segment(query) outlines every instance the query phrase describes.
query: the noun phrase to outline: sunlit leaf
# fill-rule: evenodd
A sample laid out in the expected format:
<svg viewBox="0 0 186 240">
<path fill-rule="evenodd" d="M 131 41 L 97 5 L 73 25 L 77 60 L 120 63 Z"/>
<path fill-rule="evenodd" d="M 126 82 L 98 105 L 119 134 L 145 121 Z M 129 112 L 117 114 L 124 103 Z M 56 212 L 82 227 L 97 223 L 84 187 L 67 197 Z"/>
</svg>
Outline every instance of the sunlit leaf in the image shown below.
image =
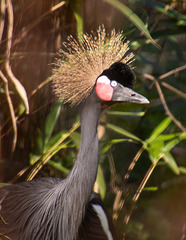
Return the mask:
<svg viewBox="0 0 186 240">
<path fill-rule="evenodd" d="M 61 103 L 59 100 L 51 109 L 51 110 L 46 119 L 44 127 L 44 137 L 43 135 L 44 141 L 44 145 L 46 145 L 49 139 L 50 138 L 56 124 L 56 122 L 59 116 L 61 107 Z"/>
<path fill-rule="evenodd" d="M 5 186 L 10 185 L 10 183 L 0 183 L 0 188 Z"/>
<path fill-rule="evenodd" d="M 170 152 L 167 152 L 163 154 L 163 158 L 164 160 L 173 171 L 174 173 L 178 175 L 180 172 L 179 168 L 178 167 L 176 162 Z"/>
<path fill-rule="evenodd" d="M 157 163 L 161 157 L 162 156 L 162 152 L 164 147 L 164 142 L 157 139 L 155 139 L 155 140 L 151 142 L 148 148 L 147 148 L 149 155 L 150 158 L 153 163 Z"/>
<path fill-rule="evenodd" d="M 133 142 L 133 140 L 131 139 L 114 139 L 110 141 L 109 141 L 106 146 L 103 147 L 101 151 L 101 153 L 105 153 L 106 152 L 115 144 L 125 142 Z"/>
<path fill-rule="evenodd" d="M 44 148 L 44 152 L 48 150 L 49 149 L 60 140 L 62 136 L 68 132 L 67 130 L 62 130 L 64 131 L 61 131 L 57 133 L 52 137 L 48 140 L 48 142 L 45 146 Z"/>
<path fill-rule="evenodd" d="M 158 187 L 145 187 L 144 186 L 143 191 L 157 191 L 158 189 Z"/>
<path fill-rule="evenodd" d="M 99 188 L 99 192 L 102 199 L 104 199 L 106 191 L 106 186 L 104 177 L 101 166 L 99 164 L 98 169 L 97 177 L 96 181 L 98 184 Z"/>
<path fill-rule="evenodd" d="M 171 152 L 169 151 L 181 141 L 177 138 L 176 138 L 174 139 L 173 140 L 168 142 L 163 149 L 163 152 Z"/>
<path fill-rule="evenodd" d="M 122 128 L 112 124 L 108 123 L 106 125 L 107 128 L 112 130 L 122 135 L 130 138 L 139 142 L 143 142 L 142 140 L 133 134 Z"/>
<path fill-rule="evenodd" d="M 149 139 L 148 138 L 148 143 L 149 143 L 159 136 L 163 131 L 167 128 L 171 121 L 171 118 L 168 117 L 162 121 L 154 130 L 151 135 Z"/>
<path fill-rule="evenodd" d="M 43 133 L 40 129 L 36 130 L 38 131 L 35 141 L 34 147 L 32 153 L 35 155 L 39 155 L 43 152 L 44 148 L 43 141 Z"/>
<path fill-rule="evenodd" d="M 19 107 L 17 115 L 20 116 L 25 112 L 25 106 L 22 101 L 19 105 Z"/>
<path fill-rule="evenodd" d="M 79 40 L 81 40 L 81 36 L 83 32 L 83 4 L 82 0 L 77 0 L 73 1 L 70 1 L 71 6 L 75 17 L 76 18 L 77 26 L 77 34 L 79 38 Z"/>
<path fill-rule="evenodd" d="M 180 136 L 180 133 L 175 133 L 171 134 L 167 134 L 163 135 L 164 134 L 159 135 L 158 138 L 160 141 L 168 141 Z"/>
<path fill-rule="evenodd" d="M 108 111 L 107 113 L 108 115 L 119 116 L 129 116 L 140 117 L 144 116 L 145 112 L 144 111 L 138 112 L 130 112 L 116 111 Z"/>
<path fill-rule="evenodd" d="M 38 161 L 37 165 L 35 166 L 34 167 L 28 176 L 27 179 L 28 180 L 32 179 L 34 175 L 36 170 L 40 168 L 40 166 L 46 164 L 46 162 L 52 158 L 60 149 L 65 148 L 66 148 L 69 142 L 65 143 L 64 142 L 72 133 L 73 132 L 80 126 L 80 123 L 78 122 L 76 122 L 69 131 L 68 131 L 61 135 L 61 137 L 55 142 L 53 146 L 52 146 L 43 154 L 39 156 L 38 157 L 37 161 Z M 31 159 L 30 162 L 30 164 L 32 164 L 36 163 L 36 159 Z"/>
<path fill-rule="evenodd" d="M 81 134 L 77 132 L 73 132 L 70 136 L 70 137 L 76 146 L 77 150 L 78 149 L 80 148 L 81 138 Z"/>
</svg>

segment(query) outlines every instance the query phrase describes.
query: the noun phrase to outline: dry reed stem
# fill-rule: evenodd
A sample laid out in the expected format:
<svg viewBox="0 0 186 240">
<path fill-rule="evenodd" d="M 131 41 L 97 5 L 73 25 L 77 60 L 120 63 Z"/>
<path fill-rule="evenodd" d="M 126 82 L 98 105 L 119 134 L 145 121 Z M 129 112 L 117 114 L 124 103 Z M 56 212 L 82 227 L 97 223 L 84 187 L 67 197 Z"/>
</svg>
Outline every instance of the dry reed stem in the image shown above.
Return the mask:
<svg viewBox="0 0 186 240">
<path fill-rule="evenodd" d="M 132 202 L 132 206 L 129 212 L 125 217 L 124 219 L 124 223 L 127 225 L 130 219 L 132 213 L 134 209 L 135 204 L 139 198 L 140 195 L 147 182 L 151 175 L 153 171 L 157 164 L 158 163 L 153 163 L 148 170 L 140 185 L 137 190 L 133 197 Z"/>
<path fill-rule="evenodd" d="M 0 22 L 0 43 L 1 41 L 4 29 L 5 21 L 5 17 L 6 9 L 5 0 L 1 0 L 1 2 L 0 6 L 1 4 L 0 8 L 1 6 L 0 13 L 0 17 L 1 15 Z"/>
<path fill-rule="evenodd" d="M 13 83 L 16 90 L 23 102 L 25 106 L 25 111 L 27 115 L 29 112 L 29 106 L 28 101 L 27 94 L 24 88 L 17 78 L 16 78 L 12 72 L 10 65 L 10 55 L 12 42 L 13 26 L 14 19 L 13 12 L 13 8 L 11 0 L 6 0 L 7 6 L 8 22 L 7 26 L 8 24 L 7 38 L 8 36 L 6 52 L 5 69 L 7 74 L 9 78 L 12 82 Z"/>
<path fill-rule="evenodd" d="M 10 182 L 10 183 L 14 184 L 12 183 L 16 183 L 19 178 L 27 171 L 28 171 L 29 167 L 28 166 L 24 168 L 19 171 L 16 175 L 17 176 L 14 176 Z"/>
<path fill-rule="evenodd" d="M 2 72 L 1 70 L 0 72 L 0 76 L 4 83 L 5 89 L 6 98 L 8 103 L 9 108 L 12 122 L 13 130 L 13 134 L 12 147 L 11 151 L 13 152 L 15 149 L 17 138 L 17 127 L 15 114 L 13 106 L 9 92 L 8 84 L 8 80 L 7 79 Z"/>
<path fill-rule="evenodd" d="M 123 192 L 122 190 L 118 190 L 116 194 L 116 195 L 113 207 L 113 213 L 114 211 L 113 218 L 114 220 L 118 220 L 117 219 L 121 211 L 126 200 L 126 194 L 127 190 L 126 185 L 127 181 L 129 178 L 132 171 L 141 155 L 145 149 L 145 146 L 142 146 L 138 152 L 136 154 L 128 168 L 126 175 L 125 173 L 123 184 L 122 183 L 123 189 L 125 186 L 124 194 L 124 198 L 122 199 Z"/>
<path fill-rule="evenodd" d="M 5 1 L 3 0 L 1 3 L 1 12 L 5 17 L 5 10 L 7 10 L 7 38 L 6 51 L 5 56 L 6 54 L 5 65 L 5 71 L 9 79 L 13 83 L 16 90 L 23 102 L 25 106 L 25 109 L 26 113 L 29 113 L 29 107 L 28 100 L 26 92 L 24 88 L 17 78 L 16 78 L 12 72 L 10 65 L 10 55 L 12 43 L 13 25 L 14 19 L 13 12 L 13 8 L 11 0 L 7 0 Z M 12 121 L 13 130 L 13 134 L 12 153 L 15 149 L 15 148 L 17 140 L 17 127 L 15 113 L 11 99 L 9 92 L 8 81 L 8 80 L 2 72 L 0 74 L 2 80 L 3 80 L 5 87 L 5 91 L 8 104 Z M 1 21 L 2 20 L 0 27 L 1 34 L 0 37 L 2 36 L 4 27 L 4 20 L 2 17 Z M 6 5 L 6 9 L 5 8 Z"/>
</svg>

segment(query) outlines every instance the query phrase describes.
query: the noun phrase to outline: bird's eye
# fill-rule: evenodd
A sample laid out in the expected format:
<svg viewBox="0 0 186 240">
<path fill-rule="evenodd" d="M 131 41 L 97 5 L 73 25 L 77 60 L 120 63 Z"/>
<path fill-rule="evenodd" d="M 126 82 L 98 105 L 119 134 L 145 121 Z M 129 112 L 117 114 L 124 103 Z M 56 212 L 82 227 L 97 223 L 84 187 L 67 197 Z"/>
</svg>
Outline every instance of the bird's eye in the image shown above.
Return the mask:
<svg viewBox="0 0 186 240">
<path fill-rule="evenodd" d="M 114 89 L 116 87 L 118 83 L 116 82 L 118 81 L 113 80 L 115 81 L 111 81 L 111 85 Z"/>
</svg>

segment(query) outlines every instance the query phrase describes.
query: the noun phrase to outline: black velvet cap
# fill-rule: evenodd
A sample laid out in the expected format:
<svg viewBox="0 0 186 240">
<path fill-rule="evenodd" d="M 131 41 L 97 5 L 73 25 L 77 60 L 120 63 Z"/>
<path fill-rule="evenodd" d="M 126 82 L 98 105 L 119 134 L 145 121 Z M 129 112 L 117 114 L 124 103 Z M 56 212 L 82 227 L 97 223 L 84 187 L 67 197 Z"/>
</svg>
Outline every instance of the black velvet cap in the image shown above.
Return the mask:
<svg viewBox="0 0 186 240">
<path fill-rule="evenodd" d="M 121 62 L 115 62 L 115 63 L 111 65 L 108 69 L 104 70 L 102 74 L 100 75 L 104 75 L 106 76 L 111 80 L 115 80 L 119 83 L 126 87 L 130 88 L 134 88 L 133 87 L 136 81 L 136 78 L 134 73 L 128 65 Z"/>
</svg>

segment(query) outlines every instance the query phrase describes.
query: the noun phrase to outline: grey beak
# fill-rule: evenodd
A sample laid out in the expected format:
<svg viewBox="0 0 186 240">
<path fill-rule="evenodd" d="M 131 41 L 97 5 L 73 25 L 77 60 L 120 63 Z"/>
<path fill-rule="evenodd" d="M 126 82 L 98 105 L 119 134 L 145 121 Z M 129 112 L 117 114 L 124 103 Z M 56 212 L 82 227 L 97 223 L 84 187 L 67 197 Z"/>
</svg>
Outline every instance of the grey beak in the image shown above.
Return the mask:
<svg viewBox="0 0 186 240">
<path fill-rule="evenodd" d="M 130 102 L 140 104 L 147 104 L 149 103 L 148 99 L 132 90 L 132 89 L 122 86 L 124 85 L 119 84 L 118 85 L 114 90 L 112 98 L 112 101 L 119 102 Z"/>
</svg>

